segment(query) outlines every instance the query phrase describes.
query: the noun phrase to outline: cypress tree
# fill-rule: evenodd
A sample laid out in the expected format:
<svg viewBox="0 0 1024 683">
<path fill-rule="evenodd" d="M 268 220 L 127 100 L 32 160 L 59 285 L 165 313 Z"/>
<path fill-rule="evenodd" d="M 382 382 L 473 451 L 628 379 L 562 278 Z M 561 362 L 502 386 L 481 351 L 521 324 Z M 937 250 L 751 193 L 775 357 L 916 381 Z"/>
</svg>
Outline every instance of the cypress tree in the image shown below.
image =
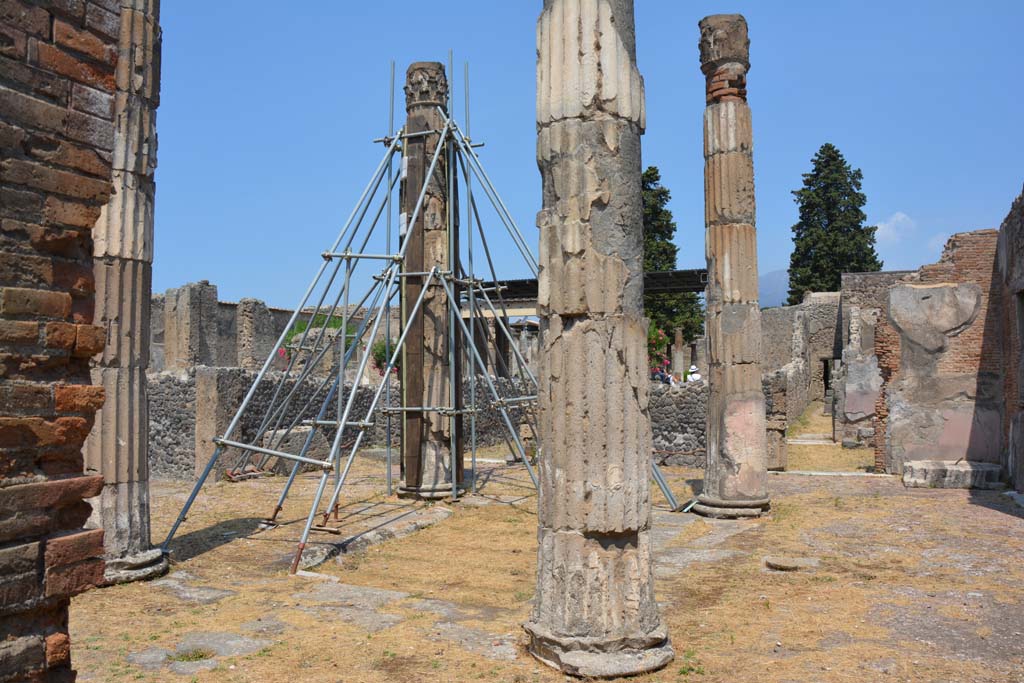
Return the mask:
<svg viewBox="0 0 1024 683">
<path fill-rule="evenodd" d="M 861 190 L 863 174 L 860 169 L 853 169 L 834 145 L 826 142 L 813 157 L 811 173 L 803 174 L 803 187 L 793 192 L 799 208 L 799 222 L 792 227 L 794 247 L 789 270 L 789 305 L 802 303 L 804 292 L 839 291 L 842 272 L 878 272 L 883 265 L 875 249 L 876 226 L 865 226 L 866 216 L 862 210 L 867 198 Z"/>
<path fill-rule="evenodd" d="M 666 208 L 670 197 L 670 191 L 662 185 L 658 167 L 650 166 L 644 172 L 642 178 L 644 255 L 643 265 L 645 272 L 669 271 L 676 268 L 678 248 L 672 241 L 677 228 L 671 211 Z M 703 330 L 703 307 L 697 294 L 688 292 L 676 294 L 660 294 L 644 295 L 645 314 L 651 321 L 652 333 L 658 330 L 662 331 L 670 338 L 676 328 L 682 328 L 685 339 L 690 340 L 700 336 Z"/>
</svg>

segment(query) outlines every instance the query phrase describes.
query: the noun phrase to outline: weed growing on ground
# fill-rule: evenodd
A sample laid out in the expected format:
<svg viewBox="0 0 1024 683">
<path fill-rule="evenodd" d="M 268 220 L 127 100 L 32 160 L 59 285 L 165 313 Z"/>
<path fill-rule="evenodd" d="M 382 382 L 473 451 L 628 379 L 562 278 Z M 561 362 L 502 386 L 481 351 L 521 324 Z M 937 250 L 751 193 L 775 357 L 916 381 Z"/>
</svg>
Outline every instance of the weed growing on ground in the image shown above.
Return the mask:
<svg viewBox="0 0 1024 683">
<path fill-rule="evenodd" d="M 214 655 L 213 651 L 201 648 L 195 648 L 170 655 L 168 661 L 190 662 L 194 662 L 212 658 Z"/>
<path fill-rule="evenodd" d="M 705 675 L 705 670 L 697 658 L 694 650 L 687 650 L 683 655 L 683 665 L 678 672 L 678 676 L 690 676 L 691 674 L 700 675 Z"/>
</svg>

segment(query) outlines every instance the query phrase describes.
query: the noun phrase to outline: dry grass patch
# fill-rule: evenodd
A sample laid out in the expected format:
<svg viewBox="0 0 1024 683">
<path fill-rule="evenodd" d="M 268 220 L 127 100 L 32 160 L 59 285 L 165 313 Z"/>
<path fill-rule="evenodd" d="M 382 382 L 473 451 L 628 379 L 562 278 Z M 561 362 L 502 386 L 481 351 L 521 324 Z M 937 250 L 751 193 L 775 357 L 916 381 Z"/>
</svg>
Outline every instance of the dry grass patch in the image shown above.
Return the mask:
<svg viewBox="0 0 1024 683">
<path fill-rule="evenodd" d="M 786 446 L 788 459 L 786 469 L 790 471 L 849 472 L 871 472 L 874 468 L 874 452 L 867 448 L 843 448 L 840 444 L 826 445 L 795 444 L 791 443 Z"/>
</svg>

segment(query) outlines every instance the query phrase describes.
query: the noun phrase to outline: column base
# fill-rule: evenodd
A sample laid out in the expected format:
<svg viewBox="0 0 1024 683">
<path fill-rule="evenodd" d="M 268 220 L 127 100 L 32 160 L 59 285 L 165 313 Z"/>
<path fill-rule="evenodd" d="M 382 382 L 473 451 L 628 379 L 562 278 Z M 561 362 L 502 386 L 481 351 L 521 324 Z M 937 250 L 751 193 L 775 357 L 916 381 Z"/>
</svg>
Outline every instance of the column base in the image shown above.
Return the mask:
<svg viewBox="0 0 1024 683">
<path fill-rule="evenodd" d="M 396 492 L 399 498 L 427 500 L 439 500 L 452 497 L 452 486 L 449 484 L 445 486 L 424 487 L 411 488 L 401 484 Z M 466 490 L 465 484 L 459 484 L 456 488 L 457 494 L 462 495 Z"/>
<path fill-rule="evenodd" d="M 665 632 L 648 637 L 642 637 L 626 642 L 621 641 L 603 642 L 590 638 L 573 638 L 561 639 L 548 635 L 541 635 L 542 629 L 531 622 L 523 625 L 530 637 L 528 651 L 539 661 L 565 674 L 582 678 L 606 679 L 638 675 L 652 672 L 661 669 L 673 660 L 675 655 Z"/>
<path fill-rule="evenodd" d="M 719 519 L 757 518 L 765 514 L 770 510 L 770 498 L 756 499 L 724 500 L 700 494 L 697 503 L 691 508 L 691 512 L 707 517 Z"/>
<path fill-rule="evenodd" d="M 169 565 L 168 558 L 160 548 L 153 548 L 127 557 L 107 560 L 104 576 L 105 585 L 111 585 L 152 579 L 162 575 L 167 572 Z"/>
</svg>

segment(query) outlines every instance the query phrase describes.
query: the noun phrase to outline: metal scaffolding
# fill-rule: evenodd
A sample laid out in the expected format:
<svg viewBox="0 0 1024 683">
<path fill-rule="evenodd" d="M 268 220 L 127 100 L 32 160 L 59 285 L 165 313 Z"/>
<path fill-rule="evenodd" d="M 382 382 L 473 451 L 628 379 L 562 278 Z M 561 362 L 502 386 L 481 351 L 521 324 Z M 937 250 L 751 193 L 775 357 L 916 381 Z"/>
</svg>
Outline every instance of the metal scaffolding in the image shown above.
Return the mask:
<svg viewBox="0 0 1024 683">
<path fill-rule="evenodd" d="M 462 458 L 453 442 L 462 417 L 468 416 L 471 468 L 469 492 L 477 493 L 477 417 L 481 411 L 478 390 L 483 392 L 500 416 L 507 445 L 515 461 L 523 463 L 536 488 L 537 475 L 518 428 L 525 425 L 536 445 L 535 458 L 543 457 L 535 419 L 537 381 L 511 332 L 503 285 L 486 235 L 504 229 L 534 279 L 538 274 L 538 263 L 484 168 L 469 134 L 469 70 L 465 70 L 466 130 L 454 120 L 451 93 L 445 109 L 438 107 L 442 124 L 438 130 L 394 132 L 394 66 L 392 62 L 388 134 L 376 140 L 387 148 L 336 240 L 321 256 L 324 260 L 222 436 L 213 440 L 216 447 L 161 547 L 165 551 L 218 462 L 232 449 L 236 477 L 261 476 L 272 458 L 292 463 L 288 477 L 266 525 L 273 525 L 303 465 L 322 471 L 290 569 L 295 572 L 312 531 L 324 531 L 331 511 L 336 512 L 341 491 L 369 430 L 384 420 L 387 494 L 392 495 L 394 417 L 411 412 L 434 413 L 447 417 L 453 445 L 445 481 L 451 483 L 451 499 L 461 496 L 455 460 Z M 390 379 L 408 339 L 412 322 L 423 313 L 424 298 L 431 286 L 440 287 L 448 304 L 447 340 L 462 339 L 462 344 L 447 343 L 450 391 L 445 405 L 420 405 L 424 400 L 401 393 L 399 405 L 394 406 Z M 454 200 L 447 203 L 448 268 L 407 269 L 407 253 L 432 177 L 440 168 L 451 200 L 461 179 L 463 218 Z M 417 198 L 410 216 L 402 215 L 396 198 L 406 174 L 405 142 L 423 135 L 437 135 L 439 140 L 420 187 L 404 187 Z M 520 395 L 501 395 L 476 342 L 480 333 L 489 344 L 503 338 L 514 356 L 511 368 L 502 354 L 495 354 L 498 373 L 514 379 Z M 372 361 L 374 342 L 383 338 L 385 364 L 368 406 L 356 407 L 357 386 Z M 455 368 L 460 363 L 471 372 L 468 407 L 460 406 Z M 673 510 L 681 509 L 656 464 L 652 463 L 653 477 Z M 316 434 L 322 434 L 330 443 L 329 455 L 322 459 L 309 455 Z M 400 299 L 404 279 L 423 279 L 416 300 Z M 288 436 L 298 427 L 309 428 L 300 448 L 288 448 Z M 491 211 L 486 223 L 476 199 L 481 194 Z M 392 317 L 398 308 L 399 335 L 392 345 Z M 282 351 L 288 359 L 284 370 L 272 370 Z M 493 340 L 482 321 L 494 320 Z M 290 331 L 297 329 L 296 341 L 286 342 Z M 340 327 L 337 335 L 327 333 L 331 327 Z M 353 311 L 366 311 L 367 315 L 353 317 Z M 477 273 L 481 253 L 485 266 Z M 502 266 L 511 260 L 503 254 Z"/>
<path fill-rule="evenodd" d="M 260 476 L 273 458 L 291 463 L 290 472 L 267 524 L 273 524 L 304 464 L 322 470 L 291 567 L 294 574 L 311 532 L 320 529 L 338 505 L 339 496 L 369 430 L 384 420 L 387 493 L 392 495 L 392 438 L 395 416 L 412 411 L 446 416 L 453 436 L 463 416 L 468 417 L 471 466 L 469 490 L 476 493 L 477 421 L 482 390 L 502 420 L 505 438 L 514 459 L 524 464 L 535 487 L 538 479 L 518 427 L 525 423 L 540 451 L 533 409 L 537 395 L 537 382 L 510 331 L 502 287 L 489 284 L 500 280 L 486 234 L 504 228 L 534 278 L 538 263 L 486 172 L 469 135 L 468 66 L 465 73 L 466 131 L 454 120 L 451 94 L 446 109 L 438 107 L 443 123 L 439 130 L 394 133 L 394 67 L 392 63 L 388 135 L 377 140 L 387 148 L 335 242 L 321 255 L 324 260 L 223 434 L 214 440 L 216 447 L 162 546 L 165 552 L 207 479 L 229 450 L 237 455 L 231 471 L 247 476 Z M 393 405 L 390 377 L 398 365 L 414 319 L 423 315 L 424 298 L 432 286 L 447 298 L 447 339 L 462 338 L 462 344 L 446 343 L 451 377 L 448 400 L 444 405 L 419 405 L 425 401 L 402 392 L 399 406 Z M 443 173 L 450 198 L 461 179 L 465 213 L 461 220 L 455 202 L 448 203 L 449 267 L 417 271 L 406 268 L 411 233 L 423 209 L 427 188 L 436 172 Z M 439 141 L 420 188 L 404 187 L 417 197 L 411 216 L 397 214 L 406 142 L 414 137 L 437 134 Z M 486 318 L 494 319 L 494 341 L 503 336 L 515 359 L 511 364 L 499 355 L 495 360 L 521 393 L 512 396 L 500 392 L 476 343 Z M 385 364 L 368 406 L 356 407 L 357 386 L 373 360 L 374 342 L 383 338 Z M 468 406 L 461 408 L 454 372 L 458 363 L 471 372 Z M 461 455 L 453 447 L 445 481 L 450 479 L 452 499 L 462 495 L 454 467 Z M 399 300 L 404 278 L 423 280 L 416 300 Z M 309 451 L 318 432 L 331 442 L 327 458 L 312 457 Z M 486 225 L 476 200 L 482 194 L 500 226 Z M 288 447 L 288 437 L 298 427 L 308 428 L 300 448 Z M 397 311 L 400 325 L 397 340 L 391 340 L 392 320 Z M 271 370 L 284 354 L 288 361 L 284 370 Z M 291 342 L 285 343 L 291 330 L 302 329 Z M 478 277 L 479 251 L 486 266 Z M 318 514 L 324 518 L 320 528 L 315 523 Z M 353 311 L 367 311 L 360 319 Z"/>
</svg>

